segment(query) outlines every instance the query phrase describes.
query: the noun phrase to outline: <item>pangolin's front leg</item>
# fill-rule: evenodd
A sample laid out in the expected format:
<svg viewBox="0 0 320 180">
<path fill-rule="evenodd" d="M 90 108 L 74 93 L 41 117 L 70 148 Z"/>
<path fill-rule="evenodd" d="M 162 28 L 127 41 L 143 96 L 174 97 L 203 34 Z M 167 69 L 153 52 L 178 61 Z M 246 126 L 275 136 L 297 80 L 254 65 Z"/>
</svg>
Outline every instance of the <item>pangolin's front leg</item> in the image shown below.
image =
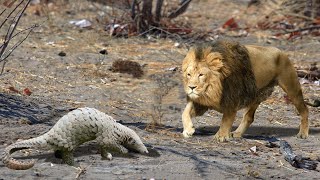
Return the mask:
<svg viewBox="0 0 320 180">
<path fill-rule="evenodd" d="M 122 145 L 115 142 L 113 142 L 109 140 L 104 139 L 102 144 L 100 144 L 101 155 L 103 159 L 107 159 L 110 160 L 112 159 L 112 154 L 110 153 L 119 153 L 126 154 L 130 151 L 123 146 Z"/>
<path fill-rule="evenodd" d="M 100 147 L 100 151 L 101 153 L 102 159 L 112 160 L 113 156 L 112 158 L 112 154 L 111 154 L 106 146 L 101 145 Z"/>
</svg>

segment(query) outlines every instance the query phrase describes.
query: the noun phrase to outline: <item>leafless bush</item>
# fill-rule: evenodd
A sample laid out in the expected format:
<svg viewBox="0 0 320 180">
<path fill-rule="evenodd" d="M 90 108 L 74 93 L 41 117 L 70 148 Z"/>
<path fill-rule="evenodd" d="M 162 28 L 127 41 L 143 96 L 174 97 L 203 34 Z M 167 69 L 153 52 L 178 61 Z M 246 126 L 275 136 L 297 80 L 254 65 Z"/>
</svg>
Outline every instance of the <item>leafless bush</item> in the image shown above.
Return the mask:
<svg viewBox="0 0 320 180">
<path fill-rule="evenodd" d="M 249 4 L 248 6 L 254 6 L 252 5 L 259 7 L 258 9 L 259 13 L 263 14 L 264 16 L 268 16 L 269 19 L 275 16 L 297 17 L 305 20 L 313 22 L 319 17 L 320 17 L 320 0 L 280 0 L 276 1 L 270 0 L 252 0 Z"/>
<path fill-rule="evenodd" d="M 0 63 L 2 63 L 2 66 L 0 74 L 1 75 L 8 60 L 8 58 L 13 52 L 18 47 L 24 42 L 33 30 L 33 29 L 37 27 L 39 25 L 34 25 L 28 28 L 21 30 L 17 30 L 17 27 L 23 15 L 23 14 L 28 6 L 30 4 L 31 0 L 26 0 L 28 1 L 22 0 L 21 1 L 15 0 L 6 0 L 0 4 L 4 9 L 0 11 L 0 33 L 4 33 L 4 39 L 0 46 Z M 17 40 L 13 45 L 11 42 L 12 40 L 19 37 L 21 38 L 22 35 L 22 39 Z"/>
<path fill-rule="evenodd" d="M 251 11 L 252 13 L 244 13 L 242 19 L 244 19 L 249 28 L 253 29 L 257 28 L 259 30 L 271 30 L 273 34 L 272 36 L 276 38 L 280 38 L 290 40 L 298 39 L 306 35 L 319 36 L 320 22 L 320 0 L 257 0 L 251 0 L 248 5 L 249 12 Z"/>
<path fill-rule="evenodd" d="M 285 0 L 282 6 L 282 10 L 285 12 L 290 13 L 295 13 L 293 14 L 302 16 L 309 17 L 312 19 L 316 19 L 315 18 L 320 16 L 320 0 Z"/>
<path fill-rule="evenodd" d="M 164 107 L 163 100 L 168 93 L 169 93 L 171 89 L 177 85 L 177 83 L 176 82 L 172 80 L 171 74 L 166 74 L 162 75 L 157 75 L 151 78 L 155 81 L 156 85 L 156 89 L 154 90 L 154 94 L 153 99 L 154 97 L 153 103 L 151 106 L 151 114 L 152 122 L 149 124 L 153 127 L 157 126 L 161 126 L 162 124 L 163 117 L 165 113 L 164 110 L 165 110 Z"/>
<path fill-rule="evenodd" d="M 140 1 L 136 0 L 133 0 L 131 13 L 132 17 L 135 22 L 138 33 L 142 33 L 149 30 L 151 25 L 152 26 L 159 26 L 161 23 L 161 18 L 163 17 L 167 18 L 172 19 L 177 17 L 186 11 L 191 1 L 192 0 L 184 0 L 180 1 L 180 6 L 176 9 L 170 12 L 166 12 L 166 10 L 164 10 L 165 0 L 157 0 L 155 4 L 155 8 L 153 8 L 154 2 L 153 0 L 144 0 Z M 154 9 L 154 13 L 152 13 L 153 11 Z"/>
</svg>

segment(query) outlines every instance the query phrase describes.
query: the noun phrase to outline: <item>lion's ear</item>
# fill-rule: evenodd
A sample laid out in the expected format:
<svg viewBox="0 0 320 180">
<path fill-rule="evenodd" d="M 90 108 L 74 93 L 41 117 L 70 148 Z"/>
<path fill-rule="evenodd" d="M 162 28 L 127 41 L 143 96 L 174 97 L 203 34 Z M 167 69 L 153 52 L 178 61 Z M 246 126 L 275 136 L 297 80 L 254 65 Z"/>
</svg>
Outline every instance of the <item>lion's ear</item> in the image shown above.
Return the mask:
<svg viewBox="0 0 320 180">
<path fill-rule="evenodd" d="M 222 55 L 220 53 L 216 52 L 211 52 L 207 54 L 204 59 L 205 61 L 208 65 L 210 69 L 215 70 L 217 71 L 221 69 L 224 65 L 222 61 Z"/>
</svg>

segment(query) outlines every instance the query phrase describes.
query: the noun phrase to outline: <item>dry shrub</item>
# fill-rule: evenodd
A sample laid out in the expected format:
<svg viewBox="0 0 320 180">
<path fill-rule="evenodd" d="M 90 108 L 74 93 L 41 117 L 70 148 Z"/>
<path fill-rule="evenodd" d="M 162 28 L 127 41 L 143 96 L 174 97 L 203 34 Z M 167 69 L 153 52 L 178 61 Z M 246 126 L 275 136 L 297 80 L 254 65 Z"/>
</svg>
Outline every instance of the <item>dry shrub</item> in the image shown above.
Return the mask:
<svg viewBox="0 0 320 180">
<path fill-rule="evenodd" d="M 144 73 L 140 64 L 139 63 L 128 60 L 117 60 L 112 63 L 112 67 L 111 68 L 112 72 L 117 72 L 131 74 L 134 78 L 138 78 L 142 77 Z"/>
<path fill-rule="evenodd" d="M 172 79 L 173 74 L 166 74 L 162 75 L 154 75 L 150 78 L 155 81 L 156 87 L 153 92 L 153 102 L 151 106 L 151 118 L 152 120 L 149 125 L 149 128 L 153 128 L 160 127 L 162 126 L 162 122 L 165 114 L 165 110 L 164 99 L 167 96 L 171 89 L 177 86 L 177 82 Z"/>
<path fill-rule="evenodd" d="M 256 24 L 259 28 L 266 29 L 271 28 L 275 28 L 279 29 L 283 26 L 287 26 L 288 29 L 292 29 L 296 26 L 300 28 L 307 26 L 311 24 L 317 24 L 317 20 L 320 16 L 320 0 L 280 0 L 276 1 L 270 0 L 261 0 L 257 1 L 253 1 L 257 3 L 251 4 L 249 2 L 249 8 L 256 9 L 254 16 L 249 17 L 247 23 L 254 25 Z"/>
<path fill-rule="evenodd" d="M 24 1 L 24 0 L 19 1 L 15 0 L 6 0 L 0 2 L 0 32 L 4 34 L 0 34 L 1 39 L 0 46 L 0 63 L 2 63 L 2 66 L 0 74 L 1 75 L 3 74 L 5 65 L 8 61 L 8 57 L 24 42 L 35 28 L 39 26 L 38 23 L 32 26 L 24 29 L 20 27 L 18 28 L 19 23 L 24 14 L 24 13 L 31 1 L 31 0 Z"/>
</svg>

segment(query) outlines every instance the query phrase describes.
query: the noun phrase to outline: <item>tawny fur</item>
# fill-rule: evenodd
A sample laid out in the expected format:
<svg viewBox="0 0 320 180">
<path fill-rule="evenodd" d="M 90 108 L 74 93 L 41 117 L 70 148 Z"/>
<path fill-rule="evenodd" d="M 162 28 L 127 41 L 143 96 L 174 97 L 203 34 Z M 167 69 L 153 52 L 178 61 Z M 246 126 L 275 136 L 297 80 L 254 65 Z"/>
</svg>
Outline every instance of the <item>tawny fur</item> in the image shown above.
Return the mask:
<svg viewBox="0 0 320 180">
<path fill-rule="evenodd" d="M 4 152 L 2 159 L 4 165 L 11 169 L 22 170 L 32 168 L 35 162 L 34 160 L 23 162 L 25 161 L 16 160 L 10 157 L 11 154 L 18 150 L 32 148 L 49 149 L 61 153 L 62 159 L 64 162 L 70 165 L 74 165 L 73 154 L 74 149 L 84 143 L 95 139 L 100 146 L 101 154 L 103 158 L 110 159 L 112 158 L 111 152 L 127 153 L 129 149 L 142 153 L 148 153 L 147 149 L 137 134 L 131 129 L 118 123 L 110 116 L 93 108 L 80 108 L 70 112 L 64 116 L 46 133 L 38 137 L 17 142 L 7 147 Z"/>
<path fill-rule="evenodd" d="M 307 138 L 309 129 L 308 122 L 308 110 L 304 102 L 301 89 L 295 69 L 286 55 L 278 49 L 273 47 L 265 47 L 248 45 L 244 46 L 236 42 L 224 41 L 219 41 L 209 44 L 203 44 L 194 46 L 187 54 L 182 65 L 184 89 L 187 95 L 187 105 L 182 115 L 182 120 L 184 128 L 183 133 L 184 137 L 190 137 L 195 132 L 191 119 L 193 117 L 201 115 L 209 109 L 213 109 L 224 114 L 223 116 L 219 130 L 214 137 L 219 141 L 225 141 L 233 137 L 241 137 L 246 130 L 253 121 L 255 111 L 260 103 L 270 96 L 275 85 L 279 85 L 288 95 L 299 112 L 301 119 L 300 131 L 297 136 L 300 138 Z M 230 131 L 237 111 L 243 108 L 247 108 L 240 126 L 232 133 Z"/>
</svg>

